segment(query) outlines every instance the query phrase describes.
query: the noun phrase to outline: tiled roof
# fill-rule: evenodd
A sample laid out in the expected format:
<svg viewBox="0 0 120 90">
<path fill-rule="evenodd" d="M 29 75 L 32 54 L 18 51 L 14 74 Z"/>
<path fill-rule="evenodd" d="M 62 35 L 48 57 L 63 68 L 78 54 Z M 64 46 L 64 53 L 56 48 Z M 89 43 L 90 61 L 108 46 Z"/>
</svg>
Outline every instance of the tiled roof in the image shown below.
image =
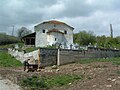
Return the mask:
<svg viewBox="0 0 120 90">
<path fill-rule="evenodd" d="M 57 29 L 54 29 L 50 30 L 46 33 L 56 32 L 64 34 L 64 33 L 60 31 Z"/>
<path fill-rule="evenodd" d="M 36 33 L 35 31 L 34 33 L 32 33 L 22 37 L 23 38 L 31 37 L 35 37 Z"/>
<path fill-rule="evenodd" d="M 42 23 L 47 23 L 58 24 L 64 24 L 66 23 L 62 22 L 56 20 L 52 20 L 50 21 L 46 21 Z"/>
<path fill-rule="evenodd" d="M 40 24 L 44 24 L 47 23 L 54 24 L 58 24 L 56 25 L 60 24 L 64 24 L 68 26 L 73 29 L 75 29 L 73 27 L 63 22 L 55 20 L 51 20 L 49 21 L 45 21 Z M 35 28 L 37 26 L 36 24 Z M 38 25 L 39 25 L 39 24 L 38 23 Z"/>
</svg>

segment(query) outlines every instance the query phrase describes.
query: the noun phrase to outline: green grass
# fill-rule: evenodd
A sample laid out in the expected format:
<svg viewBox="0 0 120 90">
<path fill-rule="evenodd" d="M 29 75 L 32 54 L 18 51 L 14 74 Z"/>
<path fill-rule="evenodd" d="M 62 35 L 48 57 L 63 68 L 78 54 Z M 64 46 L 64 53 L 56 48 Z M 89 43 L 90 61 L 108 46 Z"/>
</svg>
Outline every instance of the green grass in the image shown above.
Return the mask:
<svg viewBox="0 0 120 90">
<path fill-rule="evenodd" d="M 77 63 L 84 64 L 96 62 L 111 62 L 116 65 L 120 65 L 120 57 L 116 58 L 112 58 L 102 59 L 92 59 L 80 60 L 75 63 Z"/>
<path fill-rule="evenodd" d="M 33 90 L 39 89 L 37 90 L 42 89 L 49 89 L 54 87 L 58 87 L 62 86 L 67 85 L 70 83 L 72 83 L 77 80 L 79 80 L 83 78 L 82 76 L 72 75 L 56 75 L 58 76 L 46 77 L 40 77 L 34 76 L 26 78 L 23 79 L 20 83 L 23 88 L 26 87 L 28 87 L 30 90 L 35 89 Z"/>
<path fill-rule="evenodd" d="M 46 85 L 45 79 L 41 77 L 42 78 L 35 76 L 30 77 L 24 78 L 21 82 L 20 80 L 20 84 L 24 89 L 26 87 L 30 89 L 30 90 L 34 89 L 35 90 L 37 89 L 48 88 L 47 83 Z"/>
<path fill-rule="evenodd" d="M 0 52 L 0 67 L 17 67 L 22 66 L 22 63 L 9 55 L 9 54 L 6 53 L 8 52 Z"/>
<path fill-rule="evenodd" d="M 73 81 L 78 80 L 84 78 L 82 76 L 74 75 L 58 75 L 60 76 L 55 76 L 51 77 L 48 79 L 47 80 L 48 87 L 55 87 L 53 86 L 57 87 L 55 86 L 59 87 L 64 85 L 68 85 L 70 83 L 75 82 Z"/>
<path fill-rule="evenodd" d="M 26 48 L 25 51 L 26 53 L 31 52 L 38 49 L 39 48 L 33 47 L 29 47 L 31 48 Z"/>
</svg>

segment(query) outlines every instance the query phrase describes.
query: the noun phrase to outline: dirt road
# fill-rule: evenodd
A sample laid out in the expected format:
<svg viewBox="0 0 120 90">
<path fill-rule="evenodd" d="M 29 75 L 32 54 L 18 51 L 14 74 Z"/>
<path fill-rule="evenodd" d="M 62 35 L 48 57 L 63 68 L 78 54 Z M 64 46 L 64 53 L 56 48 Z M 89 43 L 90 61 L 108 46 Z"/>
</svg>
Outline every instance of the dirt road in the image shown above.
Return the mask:
<svg viewBox="0 0 120 90">
<path fill-rule="evenodd" d="M 20 90 L 20 87 L 17 85 L 12 83 L 10 80 L 6 79 L 2 79 L 2 77 L 0 77 L 0 90 Z"/>
</svg>

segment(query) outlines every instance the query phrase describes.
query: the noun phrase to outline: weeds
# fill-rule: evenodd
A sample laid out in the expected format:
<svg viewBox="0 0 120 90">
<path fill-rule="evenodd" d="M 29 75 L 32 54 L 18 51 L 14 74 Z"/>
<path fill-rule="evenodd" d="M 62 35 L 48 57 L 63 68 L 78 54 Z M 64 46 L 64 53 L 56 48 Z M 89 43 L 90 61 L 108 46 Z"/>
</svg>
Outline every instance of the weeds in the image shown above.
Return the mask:
<svg viewBox="0 0 120 90">
<path fill-rule="evenodd" d="M 53 87 L 59 87 L 65 85 L 69 85 L 67 84 L 71 83 L 75 81 L 84 78 L 82 76 L 72 75 L 56 75 L 58 76 L 47 77 L 43 77 L 33 76 L 28 78 L 24 78 L 20 83 L 22 87 L 26 87 L 31 90 L 34 90 L 32 89 L 36 90 L 39 89 L 37 90 L 42 89 L 49 89 Z"/>
</svg>

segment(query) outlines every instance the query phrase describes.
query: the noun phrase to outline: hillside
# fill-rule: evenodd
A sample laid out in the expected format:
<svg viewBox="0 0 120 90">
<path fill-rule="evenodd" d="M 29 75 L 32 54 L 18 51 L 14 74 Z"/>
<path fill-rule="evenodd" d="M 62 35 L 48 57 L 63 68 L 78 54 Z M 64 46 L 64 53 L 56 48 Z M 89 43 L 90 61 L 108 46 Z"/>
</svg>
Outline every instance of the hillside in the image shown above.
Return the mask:
<svg viewBox="0 0 120 90">
<path fill-rule="evenodd" d="M 17 67 L 22 66 L 22 63 L 9 55 L 10 54 L 6 54 L 8 53 L 4 51 L 5 52 L 1 51 L 3 52 L 0 52 L 0 67 Z"/>
</svg>

